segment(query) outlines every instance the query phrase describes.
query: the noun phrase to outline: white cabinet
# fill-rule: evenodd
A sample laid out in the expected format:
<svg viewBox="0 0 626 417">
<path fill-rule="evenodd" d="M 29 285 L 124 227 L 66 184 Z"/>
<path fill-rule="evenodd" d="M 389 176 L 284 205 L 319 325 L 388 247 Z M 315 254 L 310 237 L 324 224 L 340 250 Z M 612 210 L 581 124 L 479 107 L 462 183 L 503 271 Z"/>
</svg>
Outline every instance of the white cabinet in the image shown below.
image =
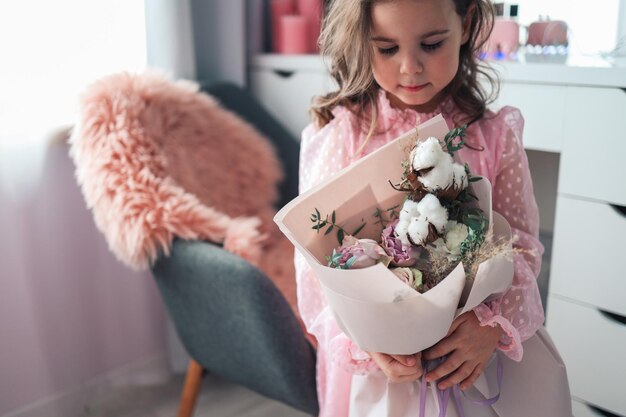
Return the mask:
<svg viewBox="0 0 626 417">
<path fill-rule="evenodd" d="M 611 416 L 606 411 L 590 405 L 582 401 L 578 400 L 574 398 L 572 402 L 572 411 L 574 417 L 604 417 Z"/>
<path fill-rule="evenodd" d="M 572 394 L 578 403 L 574 403 L 581 415 L 626 415 L 626 399 L 624 395 L 626 372 L 626 362 L 623 357 L 626 346 L 626 283 L 624 279 L 623 264 L 625 244 L 623 236 L 626 231 L 626 189 L 623 182 L 626 177 L 626 93 L 620 88 L 567 86 L 563 120 L 563 140 L 561 154 L 547 315 L 547 326 L 567 365 Z M 613 414 L 603 413 L 599 409 Z"/>
<path fill-rule="evenodd" d="M 276 55 L 272 55 L 260 57 L 252 61 L 249 73 L 250 88 L 252 92 L 276 119 L 280 121 L 292 134 L 295 138 L 300 139 L 301 133 L 305 126 L 311 122 L 309 111 L 314 96 L 325 94 L 331 90 L 332 84 L 330 77 L 322 69 L 321 58 L 319 63 L 312 57 L 292 57 Z"/>
<path fill-rule="evenodd" d="M 498 98 L 494 107 L 500 107 L 505 104 L 519 108 L 525 120 L 524 133 L 524 148 L 540 151 L 560 152 L 564 136 L 563 127 L 566 93 L 568 87 L 536 84 L 530 83 L 502 82 Z"/>
<path fill-rule="evenodd" d="M 547 328 L 556 344 L 567 368 L 570 385 L 571 395 L 615 413 L 626 415 L 626 403 L 623 396 L 626 385 L 624 381 L 626 374 L 626 362 L 623 358 L 626 341 L 626 323 L 622 323 L 618 318 L 589 305 L 585 305 L 552 294 L 549 299 L 549 313 Z"/>
<path fill-rule="evenodd" d="M 564 143 L 561 161 L 561 174 L 559 180 L 559 192 L 626 206 L 626 162 L 626 92 L 619 88 L 569 87 L 566 102 L 566 117 L 564 121 L 564 132 L 567 139 Z"/>
<path fill-rule="evenodd" d="M 626 212 L 621 212 L 619 208 L 604 202 L 591 201 L 560 195 L 557 201 L 557 209 L 553 248 L 550 287 L 551 293 L 577 300 L 614 313 L 626 316 L 626 281 L 623 270 L 626 229 Z"/>
</svg>

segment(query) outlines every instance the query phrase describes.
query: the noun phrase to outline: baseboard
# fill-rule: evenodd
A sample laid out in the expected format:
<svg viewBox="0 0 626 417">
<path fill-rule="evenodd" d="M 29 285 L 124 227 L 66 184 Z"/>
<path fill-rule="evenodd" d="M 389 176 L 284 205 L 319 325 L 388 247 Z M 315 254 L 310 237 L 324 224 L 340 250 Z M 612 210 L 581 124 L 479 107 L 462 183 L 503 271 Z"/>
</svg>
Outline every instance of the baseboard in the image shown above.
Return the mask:
<svg viewBox="0 0 626 417">
<path fill-rule="evenodd" d="M 161 353 L 109 371 L 104 374 L 73 387 L 67 389 L 2 415 L 0 417 L 64 417 L 81 415 L 89 404 L 96 398 L 117 387 L 125 385 L 151 385 L 165 382 L 171 375 L 166 354 Z"/>
</svg>

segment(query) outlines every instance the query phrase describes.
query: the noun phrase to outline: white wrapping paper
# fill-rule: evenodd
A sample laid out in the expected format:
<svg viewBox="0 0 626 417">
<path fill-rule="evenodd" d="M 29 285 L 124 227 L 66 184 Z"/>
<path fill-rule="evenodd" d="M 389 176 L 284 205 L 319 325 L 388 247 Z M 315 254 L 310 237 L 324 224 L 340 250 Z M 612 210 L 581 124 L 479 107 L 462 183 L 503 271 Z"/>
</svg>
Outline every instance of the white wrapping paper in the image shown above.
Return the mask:
<svg viewBox="0 0 626 417">
<path fill-rule="evenodd" d="M 338 244 L 335 234 L 324 235 L 311 228 L 310 216 L 317 209 L 322 213 L 336 212 L 336 217 L 348 231 L 356 229 L 364 220 L 367 224 L 358 237 L 380 241 L 382 229 L 374 215 L 376 208 L 386 209 L 402 203 L 406 194 L 395 190 L 388 182 L 399 183 L 403 174 L 402 161 L 407 159 L 407 150 L 415 140 L 415 130 L 405 134 L 340 172 L 324 183 L 299 196 L 278 212 L 274 219 L 282 231 L 303 255 L 320 281 L 328 302 L 341 329 L 363 350 L 397 354 L 413 354 L 431 346 L 444 337 L 455 317 L 472 309 L 489 297 L 502 294 L 510 287 L 513 275 L 513 266 L 511 261 L 499 256 L 481 264 L 473 284 L 466 286 L 465 273 L 461 264 L 435 287 L 422 295 L 400 280 L 381 263 L 368 268 L 347 270 L 326 267 L 326 258 Z M 506 219 L 491 210 L 491 186 L 485 177 L 472 185 L 474 194 L 479 198 L 478 206 L 487 214 L 495 235 L 507 239 L 512 235 Z M 449 129 L 440 115 L 417 127 L 421 138 L 433 136 L 442 140 Z"/>
</svg>

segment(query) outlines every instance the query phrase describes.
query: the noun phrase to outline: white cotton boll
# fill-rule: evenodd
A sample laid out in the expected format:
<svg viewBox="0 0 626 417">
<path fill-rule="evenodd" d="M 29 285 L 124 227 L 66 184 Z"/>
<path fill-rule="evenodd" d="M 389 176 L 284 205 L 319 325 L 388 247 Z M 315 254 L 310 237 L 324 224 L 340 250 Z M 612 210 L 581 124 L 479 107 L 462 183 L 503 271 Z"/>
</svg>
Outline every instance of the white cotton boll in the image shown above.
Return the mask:
<svg viewBox="0 0 626 417">
<path fill-rule="evenodd" d="M 425 241 L 429 234 L 429 224 L 428 220 L 424 217 L 417 218 L 413 218 L 408 226 L 408 234 L 413 242 L 417 245 L 421 245 Z"/>
<path fill-rule="evenodd" d="M 401 241 L 403 245 L 407 246 L 407 247 L 411 245 L 410 241 L 408 239 L 408 228 L 410 223 L 410 219 L 404 220 L 406 221 L 399 220 L 394 230 L 395 230 L 395 234 L 400 241 Z"/>
<path fill-rule="evenodd" d="M 453 171 L 454 181 L 454 185 L 455 189 L 463 189 L 467 188 L 468 184 L 468 180 L 467 173 L 464 166 L 458 163 L 454 163 L 452 167 Z"/>
<path fill-rule="evenodd" d="M 423 184 L 426 189 L 430 191 L 435 191 L 448 188 L 453 184 L 454 177 L 453 172 L 453 162 L 452 157 L 448 154 L 444 154 L 436 166 L 426 174 L 419 177 L 419 181 Z"/>
<path fill-rule="evenodd" d="M 429 137 L 415 148 L 411 154 L 412 166 L 414 170 L 419 170 L 435 166 L 446 153 L 443 150 L 439 141 L 433 137 Z"/>
<path fill-rule="evenodd" d="M 432 194 L 428 194 L 418 203 L 418 210 L 421 216 L 426 218 L 428 222 L 432 223 L 438 233 L 443 233 L 444 230 L 448 221 L 448 213 L 446 208 L 442 206 L 438 198 Z"/>
<path fill-rule="evenodd" d="M 407 199 L 404 203 L 402 208 L 399 214 L 399 220 L 408 222 L 412 217 L 418 217 L 420 215 L 418 202 L 415 202 L 411 200 Z"/>
<path fill-rule="evenodd" d="M 398 223 L 395 228 L 396 235 L 401 241 L 404 245 L 408 246 L 411 244 L 407 236 L 408 232 L 408 228 L 410 223 L 413 218 L 417 218 L 420 214 L 418 207 L 419 207 L 419 203 L 407 199 L 403 204 L 402 209 L 400 210 Z"/>
</svg>

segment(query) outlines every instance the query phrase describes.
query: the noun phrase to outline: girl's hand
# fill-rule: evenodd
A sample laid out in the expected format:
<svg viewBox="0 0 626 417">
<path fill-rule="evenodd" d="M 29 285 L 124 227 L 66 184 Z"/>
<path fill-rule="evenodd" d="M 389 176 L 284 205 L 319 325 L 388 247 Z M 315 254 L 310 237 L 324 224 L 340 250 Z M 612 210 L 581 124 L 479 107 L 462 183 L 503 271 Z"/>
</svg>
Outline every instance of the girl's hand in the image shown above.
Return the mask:
<svg viewBox="0 0 626 417">
<path fill-rule="evenodd" d="M 395 383 L 416 381 L 423 373 L 421 365 L 421 352 L 413 355 L 391 355 L 375 352 L 367 352 L 378 365 L 391 382 Z"/>
<path fill-rule="evenodd" d="M 454 320 L 446 337 L 430 348 L 424 351 L 424 359 L 431 360 L 450 354 L 438 367 L 425 375 L 426 381 L 434 381 L 446 376 L 444 380 L 438 383 L 439 389 L 446 389 L 451 387 L 455 384 L 460 384 L 460 388 L 464 390 L 472 386 L 483 371 L 486 364 L 495 350 L 504 331 L 499 327 L 480 326 L 479 320 L 471 310 L 461 315 Z"/>
</svg>

